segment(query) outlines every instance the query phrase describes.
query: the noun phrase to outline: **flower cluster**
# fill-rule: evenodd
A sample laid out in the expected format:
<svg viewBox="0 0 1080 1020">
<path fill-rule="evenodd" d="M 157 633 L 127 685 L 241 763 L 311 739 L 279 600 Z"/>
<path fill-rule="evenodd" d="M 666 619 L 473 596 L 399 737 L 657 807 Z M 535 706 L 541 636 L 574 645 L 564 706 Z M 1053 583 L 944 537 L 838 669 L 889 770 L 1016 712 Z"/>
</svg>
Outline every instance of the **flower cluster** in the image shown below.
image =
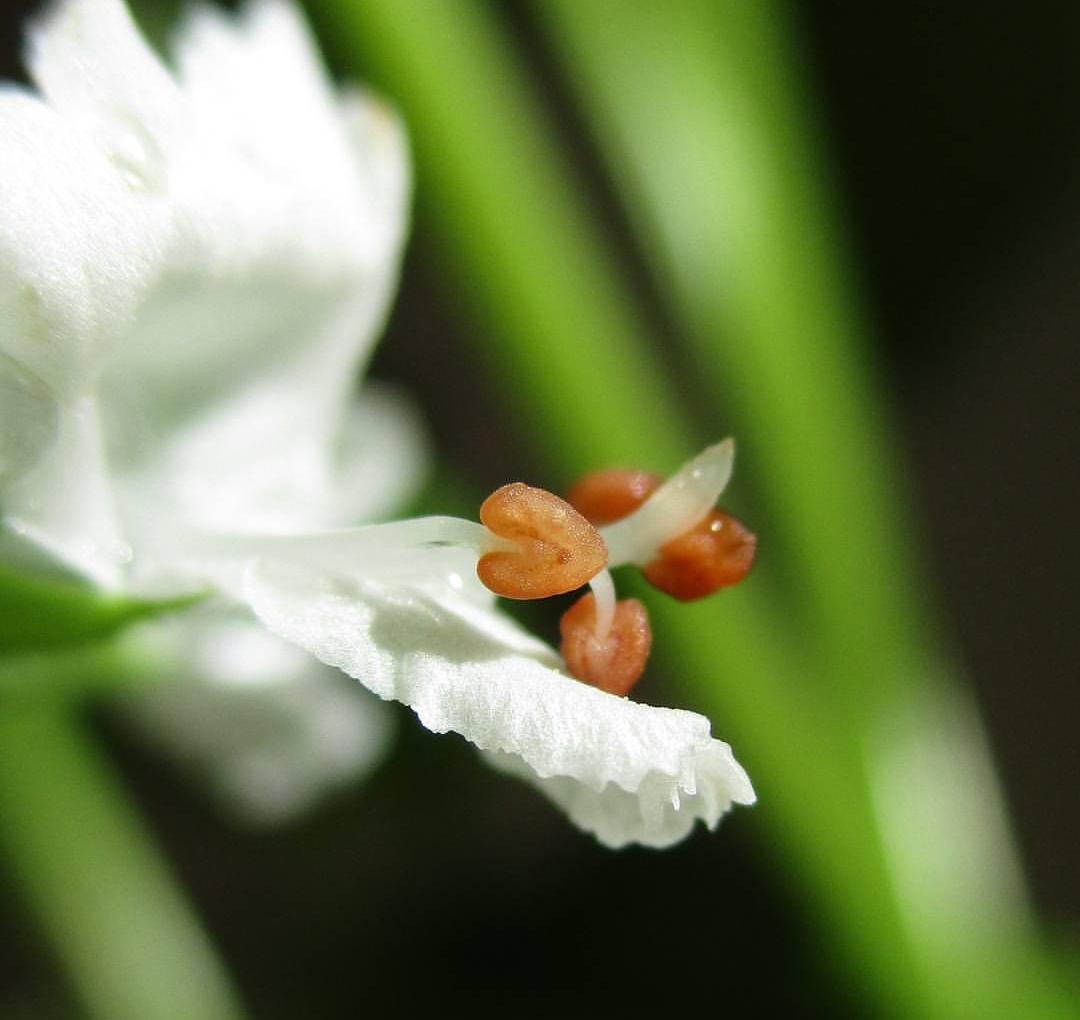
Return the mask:
<svg viewBox="0 0 1080 1020">
<path fill-rule="evenodd" d="M 686 835 L 698 817 L 712 827 L 733 802 L 752 803 L 748 777 L 700 715 L 638 704 L 622 696 L 644 668 L 651 637 L 641 603 L 616 601 L 608 567 L 637 563 L 655 585 L 679 597 L 695 597 L 742 577 L 753 555 L 752 535 L 713 507 L 732 469 L 730 442 L 713 447 L 665 483 L 637 472 L 591 475 L 564 501 L 518 482 L 499 490 L 482 506 L 480 523 L 440 517 L 355 526 L 388 513 L 420 471 L 418 435 L 407 408 L 387 394 L 350 395 L 388 305 L 405 230 L 409 175 L 402 130 L 386 107 L 359 92 L 339 97 L 325 78 L 304 25 L 286 0 L 255 0 L 236 19 L 200 7 L 180 28 L 171 70 L 146 45 L 120 0 L 61 0 L 30 34 L 29 65 L 38 93 L 12 87 L 0 92 L 0 133 L 5 153 L 0 225 L 0 499 L 4 559 L 71 570 L 101 586 L 140 594 L 213 589 L 217 595 L 189 619 L 181 642 L 215 664 L 203 677 L 273 676 L 280 703 L 311 712 L 332 666 L 381 697 L 407 703 L 428 729 L 461 733 L 499 767 L 531 781 L 606 845 L 667 845 Z M 231 756 L 227 728 L 210 738 L 203 713 L 185 713 L 176 702 L 152 713 L 160 730 L 188 716 L 208 755 L 228 758 L 232 785 L 262 790 L 264 815 L 303 798 L 318 760 L 342 774 L 361 758 L 347 712 L 332 711 L 335 753 L 326 750 L 326 713 L 302 733 L 324 741 L 319 753 L 292 749 L 283 772 L 266 747 Z M 562 657 L 498 612 L 495 595 L 535 598 L 587 585 L 592 589 L 563 618 Z M 290 659 L 279 641 L 311 654 Z"/>
</svg>

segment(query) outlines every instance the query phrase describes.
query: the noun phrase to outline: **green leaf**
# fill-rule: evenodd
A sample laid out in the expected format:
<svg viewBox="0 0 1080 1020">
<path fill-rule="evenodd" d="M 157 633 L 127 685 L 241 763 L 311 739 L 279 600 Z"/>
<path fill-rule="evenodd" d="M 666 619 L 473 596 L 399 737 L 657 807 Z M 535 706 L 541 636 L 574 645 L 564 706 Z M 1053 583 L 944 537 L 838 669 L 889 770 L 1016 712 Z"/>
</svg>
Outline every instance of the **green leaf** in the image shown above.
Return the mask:
<svg viewBox="0 0 1080 1020">
<path fill-rule="evenodd" d="M 205 596 L 200 594 L 157 600 L 143 600 L 120 594 L 106 594 L 89 586 L 71 580 L 39 577 L 0 568 L 0 654 L 34 651 L 77 645 L 99 640 L 113 635 L 129 623 L 190 606 Z"/>
</svg>

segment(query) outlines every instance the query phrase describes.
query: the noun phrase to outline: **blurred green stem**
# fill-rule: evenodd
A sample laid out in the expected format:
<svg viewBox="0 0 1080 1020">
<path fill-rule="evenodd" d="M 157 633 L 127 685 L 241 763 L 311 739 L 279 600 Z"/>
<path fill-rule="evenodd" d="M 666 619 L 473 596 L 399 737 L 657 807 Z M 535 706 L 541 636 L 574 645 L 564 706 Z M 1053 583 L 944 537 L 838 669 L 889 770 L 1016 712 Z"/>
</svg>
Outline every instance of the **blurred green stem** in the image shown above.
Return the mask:
<svg viewBox="0 0 1080 1020">
<path fill-rule="evenodd" d="M 60 698 L 105 695 L 153 685 L 158 681 L 158 671 L 150 655 L 142 653 L 126 640 L 130 631 L 118 637 L 61 648 L 51 652 L 37 651 L 0 656 L 0 704 L 6 704 L 8 699 L 36 701 L 54 701 Z"/>
<path fill-rule="evenodd" d="M 112 772 L 72 706 L 64 700 L 46 700 L 30 702 L 5 700 L 0 706 L 0 846 L 23 893 L 64 966 L 87 1015 L 98 1020 L 236 1020 L 244 1015 L 208 940 L 129 805 Z"/>
</svg>

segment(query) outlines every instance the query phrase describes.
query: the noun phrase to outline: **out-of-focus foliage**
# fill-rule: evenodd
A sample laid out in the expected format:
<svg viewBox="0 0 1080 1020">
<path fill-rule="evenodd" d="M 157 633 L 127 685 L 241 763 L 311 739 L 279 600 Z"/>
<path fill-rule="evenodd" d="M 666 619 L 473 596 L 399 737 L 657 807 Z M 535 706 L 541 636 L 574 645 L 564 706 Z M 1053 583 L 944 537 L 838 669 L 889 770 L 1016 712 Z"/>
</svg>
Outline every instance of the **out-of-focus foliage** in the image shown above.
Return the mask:
<svg viewBox="0 0 1080 1020">
<path fill-rule="evenodd" d="M 0 568 L 0 654 L 31 651 L 46 651 L 108 638 L 128 624 L 171 610 L 181 609 L 198 600 L 189 597 L 163 600 L 141 600 L 122 595 L 105 595 L 79 582 L 37 576 Z"/>
</svg>

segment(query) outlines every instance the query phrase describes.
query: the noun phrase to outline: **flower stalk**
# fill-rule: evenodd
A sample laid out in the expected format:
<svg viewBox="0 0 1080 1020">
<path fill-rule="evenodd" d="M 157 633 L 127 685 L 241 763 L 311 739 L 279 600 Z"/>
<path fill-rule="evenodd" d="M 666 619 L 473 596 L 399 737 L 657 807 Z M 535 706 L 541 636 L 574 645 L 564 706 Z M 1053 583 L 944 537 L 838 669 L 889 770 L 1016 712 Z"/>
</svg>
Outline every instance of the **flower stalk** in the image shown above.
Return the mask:
<svg viewBox="0 0 1080 1020">
<path fill-rule="evenodd" d="M 113 771 L 85 727 L 74 704 L 62 699 L 6 699 L 0 712 L 0 849 L 20 883 L 21 891 L 63 963 L 77 998 L 93 1020 L 239 1020 L 244 1014 L 237 997 L 202 928 L 129 805 Z"/>
</svg>

